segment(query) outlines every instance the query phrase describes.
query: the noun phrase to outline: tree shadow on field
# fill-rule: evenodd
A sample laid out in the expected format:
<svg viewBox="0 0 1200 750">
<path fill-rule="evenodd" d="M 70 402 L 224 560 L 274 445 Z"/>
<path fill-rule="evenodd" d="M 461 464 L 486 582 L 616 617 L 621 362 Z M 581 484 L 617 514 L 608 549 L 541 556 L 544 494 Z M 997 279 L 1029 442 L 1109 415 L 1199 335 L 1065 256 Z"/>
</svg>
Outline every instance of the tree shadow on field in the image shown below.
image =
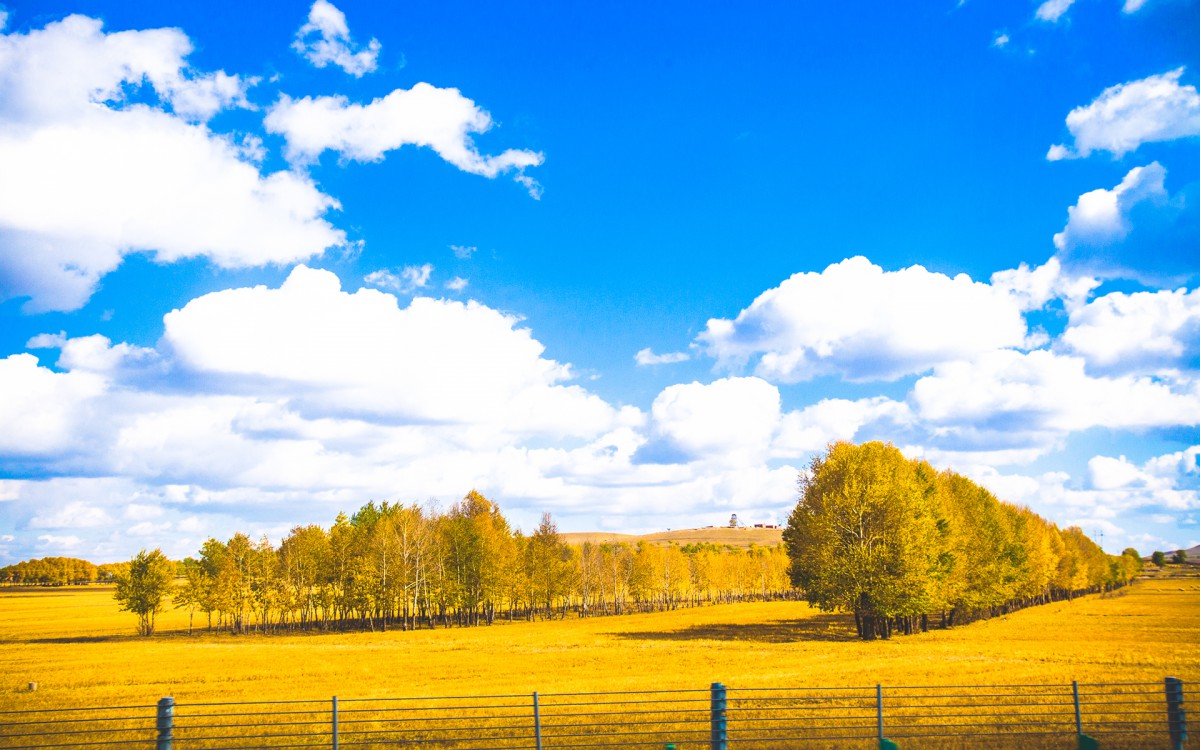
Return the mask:
<svg viewBox="0 0 1200 750">
<path fill-rule="evenodd" d="M 614 637 L 627 640 L 670 641 L 710 640 L 727 641 L 744 641 L 766 643 L 784 643 L 808 641 L 836 642 L 857 640 L 853 617 L 849 615 L 831 614 L 822 614 L 795 620 L 781 620 L 747 624 L 717 623 L 695 626 L 675 631 L 642 631 L 610 633 Z"/>
<path fill-rule="evenodd" d="M 19 641 L 23 643 L 50 644 L 73 644 L 96 643 L 105 643 L 130 640 L 133 636 L 107 634 L 105 635 L 90 635 L 55 637 L 43 637 L 22 639 Z"/>
</svg>

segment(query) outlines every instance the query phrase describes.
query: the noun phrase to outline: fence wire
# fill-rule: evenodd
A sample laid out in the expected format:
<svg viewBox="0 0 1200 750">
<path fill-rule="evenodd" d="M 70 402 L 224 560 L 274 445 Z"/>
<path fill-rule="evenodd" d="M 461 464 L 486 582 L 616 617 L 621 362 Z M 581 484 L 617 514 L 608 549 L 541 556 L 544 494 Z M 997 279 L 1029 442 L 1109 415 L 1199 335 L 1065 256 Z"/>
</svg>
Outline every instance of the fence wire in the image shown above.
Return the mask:
<svg viewBox="0 0 1200 750">
<path fill-rule="evenodd" d="M 1167 698 L 1173 677 L 1165 683 L 1132 683 L 959 686 L 873 686 L 838 688 L 727 688 L 715 682 L 710 689 L 402 698 L 380 698 L 176 704 L 169 698 L 152 705 L 0 712 L 0 749 L 37 750 L 48 748 L 154 748 L 160 750 L 237 750 L 289 748 L 401 748 L 451 750 L 566 750 L 574 748 L 674 748 L 678 750 L 771 750 L 789 748 L 878 748 L 884 736 L 902 748 L 1077 748 L 1081 734 L 1097 739 L 1104 750 L 1129 748 L 1200 749 L 1200 742 L 1187 739 L 1180 682 L 1172 720 Z"/>
</svg>

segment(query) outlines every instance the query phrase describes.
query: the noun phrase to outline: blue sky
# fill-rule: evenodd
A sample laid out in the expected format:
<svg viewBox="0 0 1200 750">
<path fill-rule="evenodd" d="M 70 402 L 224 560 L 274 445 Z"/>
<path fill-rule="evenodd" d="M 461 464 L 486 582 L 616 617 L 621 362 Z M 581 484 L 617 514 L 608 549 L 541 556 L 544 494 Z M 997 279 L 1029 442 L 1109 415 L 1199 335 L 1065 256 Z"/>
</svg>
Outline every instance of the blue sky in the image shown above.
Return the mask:
<svg viewBox="0 0 1200 750">
<path fill-rule="evenodd" d="M 690 4 L 404 4 L 317 0 L 316 4 L 7 3 L 0 35 L 0 562 L 61 553 L 109 561 L 155 545 L 176 556 L 238 529 L 277 540 L 295 524 L 324 522 L 371 499 L 449 503 L 476 487 L 526 529 L 550 510 L 564 530 L 644 531 L 742 520 L 780 523 L 795 502 L 795 477 L 829 441 L 881 439 L 973 478 L 1062 525 L 1079 525 L 1111 551 L 1194 546 L 1200 538 L 1200 6 L 1193 0 L 792 4 L 762 3 L 749 10 Z"/>
</svg>

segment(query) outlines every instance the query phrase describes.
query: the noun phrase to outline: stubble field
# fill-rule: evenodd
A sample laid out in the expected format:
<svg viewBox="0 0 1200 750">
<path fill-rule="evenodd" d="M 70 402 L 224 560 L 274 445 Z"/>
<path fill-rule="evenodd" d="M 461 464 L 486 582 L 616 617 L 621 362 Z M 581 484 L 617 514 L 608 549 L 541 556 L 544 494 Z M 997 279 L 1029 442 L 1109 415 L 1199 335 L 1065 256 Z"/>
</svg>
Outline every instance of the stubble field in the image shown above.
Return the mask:
<svg viewBox="0 0 1200 750">
<path fill-rule="evenodd" d="M 148 640 L 133 635 L 134 617 L 117 610 L 108 588 L 0 589 L 0 710 L 151 703 L 169 694 L 181 702 L 426 696 L 512 693 L 705 688 L 715 680 L 733 687 L 832 687 L 854 685 L 943 685 L 1160 681 L 1167 675 L 1179 677 L 1191 688 L 1200 676 L 1200 577 L 1155 575 L 1117 593 L 1042 606 L 965 627 L 872 643 L 855 640 L 851 618 L 817 612 L 802 603 L 765 603 L 716 606 L 663 613 L 418 631 L 269 635 L 187 634 L 187 614 L 173 611 L 160 616 L 158 634 Z"/>
</svg>

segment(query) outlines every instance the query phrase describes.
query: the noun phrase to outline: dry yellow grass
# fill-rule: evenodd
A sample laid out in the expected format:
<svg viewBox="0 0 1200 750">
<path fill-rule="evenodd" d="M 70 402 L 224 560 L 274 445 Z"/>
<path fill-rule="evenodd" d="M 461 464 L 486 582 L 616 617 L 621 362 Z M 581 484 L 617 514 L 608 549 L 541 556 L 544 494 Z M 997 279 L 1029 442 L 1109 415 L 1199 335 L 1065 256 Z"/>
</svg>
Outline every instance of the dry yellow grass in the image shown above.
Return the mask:
<svg viewBox="0 0 1200 750">
<path fill-rule="evenodd" d="M 431 631 L 238 636 L 201 633 L 188 637 L 186 613 L 169 612 L 159 618 L 160 634 L 146 640 L 133 635 L 134 617 L 118 611 L 106 587 L 0 591 L 0 710 L 115 704 L 148 704 L 167 694 L 181 702 L 302 698 L 466 695 L 508 693 L 703 688 L 717 679 L 732 687 L 977 684 L 1160 681 L 1167 675 L 1178 676 L 1191 686 L 1200 678 L 1200 577 L 1146 579 L 1118 594 L 1047 605 L 957 629 L 870 643 L 855 641 L 848 618 L 818 613 L 801 602 L 726 605 L 664 613 Z M 30 693 L 26 684 L 37 681 L 39 689 Z"/>
<path fill-rule="evenodd" d="M 697 529 L 684 529 L 637 535 L 600 532 L 586 532 L 566 533 L 561 535 L 566 542 L 573 544 L 580 544 L 584 542 L 601 543 L 609 542 L 635 544 L 639 541 L 646 541 L 658 544 L 676 543 L 682 545 L 698 543 L 706 543 L 745 549 L 752 545 L 761 546 L 774 546 L 782 543 L 782 529 L 709 527 Z"/>
</svg>

